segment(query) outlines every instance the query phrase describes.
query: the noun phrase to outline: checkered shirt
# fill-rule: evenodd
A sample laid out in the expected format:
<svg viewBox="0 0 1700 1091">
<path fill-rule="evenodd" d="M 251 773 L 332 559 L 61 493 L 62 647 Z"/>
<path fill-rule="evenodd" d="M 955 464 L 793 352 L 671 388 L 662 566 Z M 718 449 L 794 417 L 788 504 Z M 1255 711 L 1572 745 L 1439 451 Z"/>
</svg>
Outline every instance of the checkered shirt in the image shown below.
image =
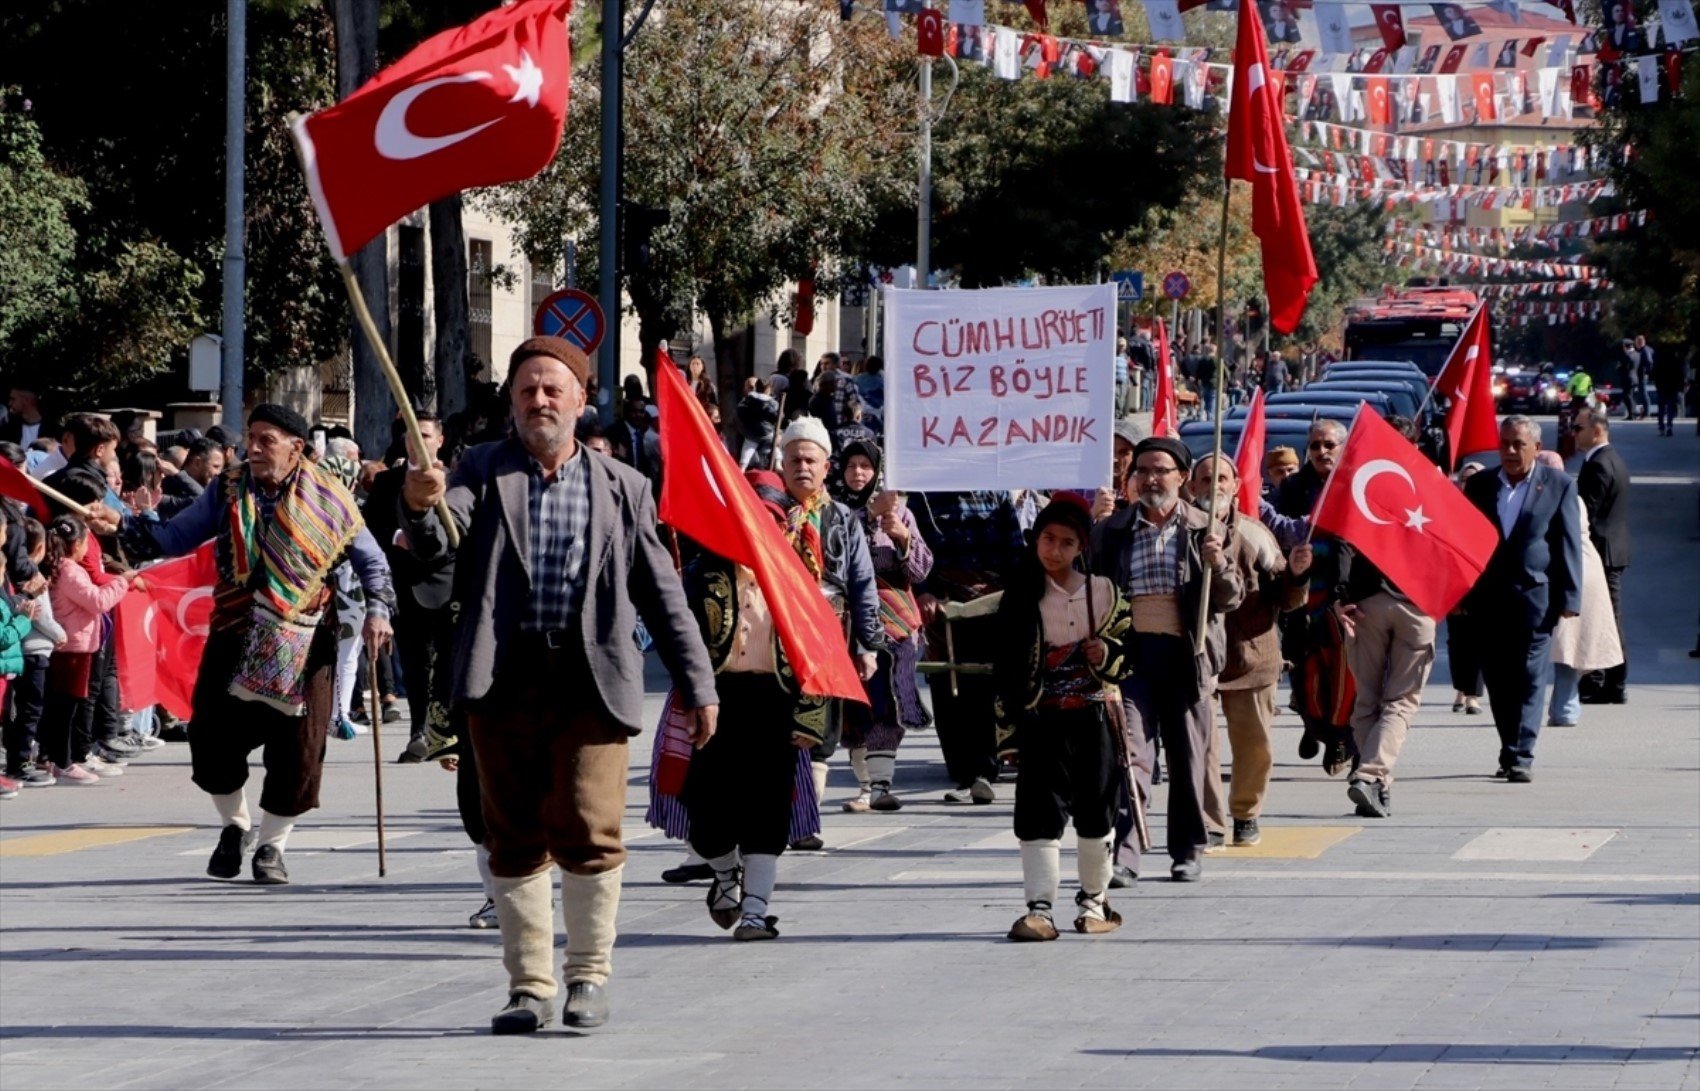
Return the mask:
<svg viewBox="0 0 1700 1091">
<path fill-rule="evenodd" d="M 528 479 L 530 524 L 529 531 L 532 583 L 531 593 L 521 627 L 529 633 L 572 629 L 584 600 L 590 515 L 589 480 L 589 459 L 580 448 L 573 458 L 559 468 L 552 477 L 547 477 L 535 459 L 529 461 Z"/>
<path fill-rule="evenodd" d="M 1136 512 L 1130 544 L 1129 582 L 1128 591 L 1133 596 L 1179 593 L 1181 585 L 1180 573 L 1184 521 L 1179 511 L 1160 526 L 1147 521 L 1144 507 L 1140 506 Z"/>
</svg>

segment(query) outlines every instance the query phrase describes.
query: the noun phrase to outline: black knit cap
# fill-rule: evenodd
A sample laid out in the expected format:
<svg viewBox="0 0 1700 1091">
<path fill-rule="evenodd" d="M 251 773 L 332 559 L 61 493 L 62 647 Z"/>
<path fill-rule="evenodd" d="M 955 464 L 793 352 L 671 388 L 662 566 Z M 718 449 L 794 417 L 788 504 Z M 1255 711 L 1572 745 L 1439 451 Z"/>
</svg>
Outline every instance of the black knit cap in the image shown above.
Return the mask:
<svg viewBox="0 0 1700 1091">
<path fill-rule="evenodd" d="M 256 407 L 249 416 L 249 426 L 256 424 L 268 424 L 305 441 L 311 442 L 311 428 L 304 417 L 286 406 L 273 403 L 265 403 Z"/>
<path fill-rule="evenodd" d="M 1135 448 L 1135 459 L 1146 452 L 1159 451 L 1170 454 L 1179 469 L 1183 472 L 1189 472 L 1193 461 L 1190 450 L 1178 439 L 1162 436 L 1152 436 L 1140 441 Z"/>
<path fill-rule="evenodd" d="M 1072 493 L 1059 492 L 1055 494 L 1045 508 L 1038 513 L 1033 528 L 1033 536 L 1035 540 L 1046 525 L 1061 524 L 1076 532 L 1083 550 L 1089 545 L 1092 525 L 1090 509 L 1084 499 Z"/>
</svg>

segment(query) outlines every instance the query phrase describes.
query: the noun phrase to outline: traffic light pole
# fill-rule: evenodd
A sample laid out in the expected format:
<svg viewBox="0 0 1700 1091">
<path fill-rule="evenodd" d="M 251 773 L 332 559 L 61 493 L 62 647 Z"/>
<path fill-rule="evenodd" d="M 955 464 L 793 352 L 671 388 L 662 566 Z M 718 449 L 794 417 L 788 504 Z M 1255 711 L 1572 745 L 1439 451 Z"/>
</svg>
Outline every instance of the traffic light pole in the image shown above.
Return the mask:
<svg viewBox="0 0 1700 1091">
<path fill-rule="evenodd" d="M 599 300 L 606 328 L 600 350 L 598 370 L 600 392 L 598 405 L 604 425 L 613 425 L 614 394 L 619 384 L 621 336 L 620 228 L 623 163 L 622 157 L 624 0 L 603 0 L 601 93 L 602 97 L 601 120 L 599 278 Z"/>
</svg>

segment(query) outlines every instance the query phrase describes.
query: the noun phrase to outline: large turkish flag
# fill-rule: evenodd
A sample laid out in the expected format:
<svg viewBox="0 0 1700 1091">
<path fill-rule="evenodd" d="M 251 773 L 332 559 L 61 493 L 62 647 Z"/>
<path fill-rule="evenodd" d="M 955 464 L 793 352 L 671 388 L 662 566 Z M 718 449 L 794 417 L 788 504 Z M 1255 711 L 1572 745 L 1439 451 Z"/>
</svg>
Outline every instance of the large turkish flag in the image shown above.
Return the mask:
<svg viewBox="0 0 1700 1091">
<path fill-rule="evenodd" d="M 1252 230 L 1259 237 L 1270 324 L 1277 333 L 1292 334 L 1303 316 L 1311 289 L 1319 279 L 1286 140 L 1280 85 L 1271 79 L 1262 26 L 1255 4 L 1241 3 L 1229 115 L 1225 178 L 1247 180 L 1252 186 Z"/>
<path fill-rule="evenodd" d="M 213 544 L 209 542 L 189 555 L 142 570 L 146 591 L 134 589 L 121 600 L 115 611 L 119 685 L 125 708 L 140 708 L 160 704 L 178 718 L 189 719 L 192 713 L 192 696 L 206 641 L 217 575 Z"/>
<path fill-rule="evenodd" d="M 1239 484 L 1237 506 L 1242 513 L 1253 520 L 1259 518 L 1263 483 L 1262 472 L 1265 453 L 1267 429 L 1263 390 L 1259 388 L 1254 392 L 1235 455 L 1235 462 Z"/>
<path fill-rule="evenodd" d="M 1445 427 L 1451 463 L 1455 468 L 1462 455 L 1497 450 L 1499 428 L 1492 386 L 1492 347 L 1485 305 L 1481 305 L 1469 321 L 1435 382 L 1435 394 L 1450 401 Z"/>
<path fill-rule="evenodd" d="M 719 439 L 700 402 L 688 389 L 676 365 L 662 352 L 655 368 L 662 456 L 665 467 L 659 511 L 660 519 L 714 554 L 752 569 L 770 610 L 781 645 L 804 693 L 868 703 L 866 693 L 849 653 L 843 625 L 775 520 L 767 512 Z"/>
<path fill-rule="evenodd" d="M 1346 444 L 1312 515 L 1313 525 L 1353 545 L 1375 564 L 1418 608 L 1436 620 L 1444 618 L 1473 586 L 1499 543 L 1499 531 L 1431 461 L 1375 413 L 1360 406 Z"/>
<path fill-rule="evenodd" d="M 341 262 L 396 221 L 430 202 L 460 191 L 527 178 L 541 171 L 556 154 L 567 110 L 571 65 L 567 18 L 572 0 L 523 0 L 465 25 L 433 36 L 336 105 L 295 121 L 294 131 L 313 198 L 334 256 Z"/>
</svg>

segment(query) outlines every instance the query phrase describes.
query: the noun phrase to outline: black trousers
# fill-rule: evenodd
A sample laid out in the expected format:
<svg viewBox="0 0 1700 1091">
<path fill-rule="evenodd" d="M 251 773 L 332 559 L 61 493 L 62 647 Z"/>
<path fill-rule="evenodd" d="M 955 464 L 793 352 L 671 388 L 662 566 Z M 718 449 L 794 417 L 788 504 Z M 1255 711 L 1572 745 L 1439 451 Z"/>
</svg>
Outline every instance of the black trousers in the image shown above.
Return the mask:
<svg viewBox="0 0 1700 1091">
<path fill-rule="evenodd" d="M 4 728 L 4 743 L 7 769 L 15 771 L 25 761 L 30 760 L 36 745 L 45 705 L 48 667 L 50 656 L 26 656 L 25 667 L 8 688 L 8 707 Z"/>
<path fill-rule="evenodd" d="M 1079 837 L 1093 839 L 1109 836 L 1115 819 L 1122 778 L 1118 753 L 1106 707 L 1101 702 L 1078 710 L 1040 710 L 1036 718 L 1018 733 L 1019 767 L 1015 790 L 1014 830 L 1019 841 L 1060 839 L 1070 815 Z"/>
<path fill-rule="evenodd" d="M 711 860 L 737 849 L 746 854 L 780 855 L 788 843 L 793 790 L 798 759 L 792 741 L 793 700 L 771 672 L 724 672 L 715 677 L 720 701 L 719 728 L 712 739 L 692 755 L 683 795 L 690 821 L 690 846 L 700 855 Z"/>
<path fill-rule="evenodd" d="M 1499 761 L 1502 767 L 1528 769 L 1532 764 L 1534 751 L 1543 721 L 1546 689 L 1552 679 L 1551 631 L 1537 631 L 1513 619 L 1489 625 L 1483 630 L 1482 665 L 1492 713 L 1501 744 Z"/>
<path fill-rule="evenodd" d="M 445 714 L 451 700 L 453 643 L 456 619 L 452 607 L 427 609 L 418 605 L 409 589 L 399 588 L 397 595 L 398 608 L 394 626 L 396 644 L 409 703 L 411 737 L 420 738 L 426 733 L 427 716 L 433 703 Z"/>
<path fill-rule="evenodd" d="M 1206 842 L 1208 829 L 1203 810 L 1206 770 L 1205 761 L 1214 724 L 1209 697 L 1196 691 L 1192 644 L 1185 638 L 1159 634 L 1135 633 L 1129 648 L 1139 666 L 1132 677 L 1122 684 L 1131 760 L 1142 800 L 1149 801 L 1152 772 L 1155 767 L 1158 739 L 1166 752 L 1169 770 L 1167 809 L 1167 850 L 1174 864 L 1196 859 Z M 1141 861 L 1130 805 L 1124 797 L 1116 821 L 1116 862 L 1139 873 Z"/>
<path fill-rule="evenodd" d="M 475 752 L 468 735 L 462 734 L 456 773 L 456 790 L 457 806 L 465 833 L 474 845 L 484 845 L 486 832 Z"/>
<path fill-rule="evenodd" d="M 249 777 L 249 754 L 261 747 L 266 774 L 259 803 L 263 810 L 282 817 L 293 817 L 317 807 L 335 688 L 336 620 L 332 610 L 315 632 L 307 659 L 304 714 L 294 717 L 267 705 L 230 696 L 229 687 L 242 655 L 245 627 L 213 631 L 208 640 L 192 698 L 193 710 L 189 739 L 193 783 L 211 795 L 224 795 L 244 787 Z"/>
<path fill-rule="evenodd" d="M 1447 635 L 1446 640 L 1451 682 L 1454 690 L 1468 697 L 1480 698 L 1483 691 L 1482 671 L 1478 646 L 1478 627 L 1465 615 L 1453 614 L 1446 622 Z"/>
<path fill-rule="evenodd" d="M 108 638 L 96 654 L 89 684 L 90 696 L 93 702 L 91 730 L 94 738 L 101 742 L 109 741 L 123 733 L 126 727 L 126 719 L 122 714 L 116 660 L 116 638 Z"/>
<path fill-rule="evenodd" d="M 1624 659 L 1619 665 L 1606 669 L 1603 673 L 1603 681 L 1599 688 L 1601 693 L 1609 698 L 1620 698 L 1626 690 L 1628 645 L 1623 632 L 1621 601 L 1621 588 L 1624 566 L 1606 567 L 1605 572 L 1608 589 Z"/>
</svg>

